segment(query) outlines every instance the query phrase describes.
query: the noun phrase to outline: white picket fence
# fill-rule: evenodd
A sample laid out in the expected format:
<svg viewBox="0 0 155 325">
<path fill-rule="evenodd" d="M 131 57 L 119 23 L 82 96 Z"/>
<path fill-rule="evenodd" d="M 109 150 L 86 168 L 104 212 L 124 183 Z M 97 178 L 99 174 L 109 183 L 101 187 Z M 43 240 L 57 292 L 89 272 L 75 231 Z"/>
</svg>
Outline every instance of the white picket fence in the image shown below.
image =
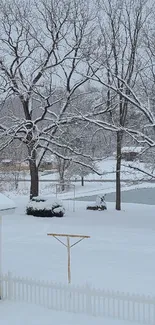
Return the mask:
<svg viewBox="0 0 155 325">
<path fill-rule="evenodd" d="M 140 324 L 155 325 L 155 297 L 128 294 L 118 292 L 95 289 L 87 285 L 82 287 L 82 286 L 55 284 L 50 282 L 40 281 L 19 277 L 13 277 L 11 273 L 1 276 L 0 287 L 1 299 L 6 299 L 14 301 L 25 302 L 40 305 L 54 310 L 90 314 L 88 315 L 111 317 L 117 319 L 130 321 L 139 323 Z"/>
</svg>

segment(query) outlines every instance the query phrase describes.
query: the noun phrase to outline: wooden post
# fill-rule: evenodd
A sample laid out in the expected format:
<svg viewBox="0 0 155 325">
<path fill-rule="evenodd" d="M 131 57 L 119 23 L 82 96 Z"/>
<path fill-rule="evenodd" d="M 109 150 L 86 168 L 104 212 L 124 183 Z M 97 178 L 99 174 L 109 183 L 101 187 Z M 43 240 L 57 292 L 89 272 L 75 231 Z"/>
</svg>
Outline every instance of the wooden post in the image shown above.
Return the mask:
<svg viewBox="0 0 155 325">
<path fill-rule="evenodd" d="M 71 281 L 71 270 L 70 255 L 70 239 L 68 235 L 67 237 L 67 246 L 68 260 L 68 282 L 70 285 Z"/>
<path fill-rule="evenodd" d="M 51 233 L 46 234 L 49 236 L 52 236 L 57 240 L 63 245 L 67 248 L 68 262 L 68 284 L 72 283 L 71 282 L 71 258 L 70 251 L 72 247 L 76 245 L 84 239 L 86 238 L 90 238 L 90 236 L 81 235 L 69 234 L 65 234 Z M 70 244 L 70 238 L 77 238 L 79 239 L 75 242 L 76 243 Z M 66 237 L 67 239 L 67 244 L 62 241 L 62 240 L 58 238 L 61 237 Z"/>
</svg>

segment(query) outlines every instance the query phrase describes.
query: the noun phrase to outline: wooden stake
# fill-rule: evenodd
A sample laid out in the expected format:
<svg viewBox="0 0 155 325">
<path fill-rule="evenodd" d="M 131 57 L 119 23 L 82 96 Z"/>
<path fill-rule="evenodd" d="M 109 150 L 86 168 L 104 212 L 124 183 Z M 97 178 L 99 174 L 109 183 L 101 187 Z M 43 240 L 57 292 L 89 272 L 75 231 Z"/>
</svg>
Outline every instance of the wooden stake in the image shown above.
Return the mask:
<svg viewBox="0 0 155 325">
<path fill-rule="evenodd" d="M 66 234 L 52 233 L 47 233 L 47 236 L 53 236 L 57 237 L 62 236 L 60 237 L 65 237 L 69 236 L 70 237 L 74 237 L 72 238 L 76 237 L 79 238 L 77 237 L 82 238 L 90 238 L 90 236 L 83 235 L 71 234 Z"/>
<path fill-rule="evenodd" d="M 72 247 L 76 245 L 81 241 L 86 238 L 90 238 L 90 236 L 81 235 L 67 234 L 61 234 L 51 233 L 46 234 L 49 236 L 53 236 L 56 239 L 63 245 L 66 247 L 67 247 L 68 263 L 68 282 L 70 285 L 71 281 L 71 256 L 70 251 Z M 70 238 L 81 238 L 76 241 L 76 242 L 71 245 L 70 244 Z M 58 237 L 66 237 L 67 239 L 67 244 L 61 241 Z"/>
<path fill-rule="evenodd" d="M 70 255 L 70 239 L 68 235 L 67 237 L 67 245 L 68 259 L 68 282 L 70 285 L 71 281 L 71 270 Z"/>
</svg>

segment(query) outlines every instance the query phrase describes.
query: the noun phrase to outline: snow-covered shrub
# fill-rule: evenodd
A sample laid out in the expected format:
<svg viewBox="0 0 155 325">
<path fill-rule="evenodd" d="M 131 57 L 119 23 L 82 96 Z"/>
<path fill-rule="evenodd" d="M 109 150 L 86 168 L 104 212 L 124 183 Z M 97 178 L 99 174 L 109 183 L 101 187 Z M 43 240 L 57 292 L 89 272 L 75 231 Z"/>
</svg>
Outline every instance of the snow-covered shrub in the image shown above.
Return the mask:
<svg viewBox="0 0 155 325">
<path fill-rule="evenodd" d="M 46 200 L 47 199 L 41 196 L 36 196 L 38 197 L 34 197 L 30 200 L 32 201 L 39 202 L 45 202 Z"/>
<path fill-rule="evenodd" d="M 98 196 L 96 200 L 96 203 L 92 204 L 89 204 L 86 208 L 86 209 L 91 210 L 99 210 L 99 211 L 103 210 L 107 210 L 107 206 L 105 201 L 105 197 L 104 195 L 102 196 Z"/>
<path fill-rule="evenodd" d="M 107 207 L 103 206 L 98 206 L 94 204 L 91 204 L 87 206 L 86 209 L 89 210 L 99 210 L 99 211 L 103 210 L 107 210 Z"/>
<path fill-rule="evenodd" d="M 36 199 L 31 200 L 28 205 L 27 204 L 26 211 L 27 215 L 31 215 L 39 217 L 63 217 L 65 213 L 65 210 L 63 206 L 61 201 L 56 199 L 41 200 L 34 198 Z"/>
</svg>

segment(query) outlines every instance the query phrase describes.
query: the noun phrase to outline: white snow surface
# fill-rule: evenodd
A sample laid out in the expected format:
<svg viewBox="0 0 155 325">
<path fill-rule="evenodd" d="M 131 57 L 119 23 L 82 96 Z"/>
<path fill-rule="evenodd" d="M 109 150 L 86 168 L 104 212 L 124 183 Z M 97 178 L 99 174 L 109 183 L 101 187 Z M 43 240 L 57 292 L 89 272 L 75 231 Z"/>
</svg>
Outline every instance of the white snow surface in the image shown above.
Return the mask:
<svg viewBox="0 0 155 325">
<path fill-rule="evenodd" d="M 91 193 L 95 190 L 102 190 L 102 194 L 115 190 L 115 182 L 116 164 L 116 160 L 114 157 L 110 157 L 96 163 L 96 167 L 101 174 L 99 175 L 95 173 L 91 173 L 85 177 L 86 182 L 82 192 L 84 192 L 87 190 Z M 135 181 L 139 184 L 139 182 L 150 179 L 150 176 L 148 176 L 139 171 L 127 167 L 129 164 L 133 167 L 139 168 L 149 173 L 153 173 L 151 165 L 147 164 L 137 161 L 131 162 L 127 162 L 122 160 L 121 172 L 122 186 L 124 188 L 132 186 Z M 56 184 L 58 184 L 59 175 L 56 172 L 48 171 L 47 174 L 41 172 L 39 177 L 42 182 L 39 183 L 40 189 L 40 194 L 44 196 L 52 193 L 55 194 L 56 192 Z M 5 183 L 4 188 L 6 192 L 13 191 L 18 195 L 21 194 L 28 195 L 30 190 L 30 182 L 24 180 L 30 180 L 30 176 L 28 172 L 21 172 L 19 176 L 23 181 L 19 182 L 17 191 L 14 188 L 14 180 Z M 72 188 L 72 198 L 74 194 L 74 184 L 75 186 L 75 191 L 76 197 L 78 192 L 81 194 L 80 176 L 75 176 L 71 179 L 80 181 L 71 184 Z M 145 184 L 147 186 L 153 187 L 151 183 Z M 89 182 L 95 180 L 98 182 Z M 11 173 L 10 175 L 11 179 L 12 177 Z M 9 176 L 7 173 L 7 178 Z M 106 181 L 104 184 L 104 179 Z M 101 191 L 98 193 L 101 194 Z M 144 183 L 142 186 L 144 187 Z M 136 186 L 139 187 L 139 185 Z"/>
<path fill-rule="evenodd" d="M 155 295 L 154 279 L 155 269 L 155 206 L 132 204 L 123 204 L 120 212 L 114 210 L 114 203 L 108 203 L 108 210 L 100 211 L 90 211 L 85 209 L 89 202 L 76 202 L 76 211 L 66 211 L 65 217 L 61 218 L 38 218 L 26 215 L 25 210 L 28 199 L 27 197 L 15 197 L 17 208 L 16 212 L 12 217 L 4 216 L 2 223 L 2 267 L 3 273 L 10 271 L 15 275 L 27 276 L 33 278 L 58 282 L 66 283 L 67 279 L 67 274 L 66 269 L 67 265 L 65 248 L 53 238 L 46 236 L 48 232 L 89 235 L 92 237 L 83 241 L 72 249 L 72 284 L 84 284 L 88 283 L 97 288 L 113 289 L 133 293 L 141 293 Z M 69 203 L 64 201 L 64 205 Z"/>
<path fill-rule="evenodd" d="M 73 212 L 73 200 L 63 201 L 66 210 L 66 216 L 62 218 L 38 218 L 31 216 L 26 216 L 25 210 L 29 200 L 28 197 L 9 193 L 10 200 L 0 193 L 0 208 L 17 208 L 11 218 L 7 214 L 2 220 L 2 269 L 3 273 L 10 271 L 15 275 L 56 282 L 67 283 L 67 253 L 64 246 L 59 243 L 53 238 L 46 236 L 48 232 L 90 235 L 90 238 L 73 247 L 71 251 L 71 269 L 72 283 L 82 285 L 88 284 L 93 287 L 155 296 L 155 206 L 132 204 L 123 204 L 121 212 L 114 211 L 114 203 L 108 203 L 108 211 L 87 211 L 86 206 L 92 202 L 75 202 L 75 212 Z M 0 325 L 49 325 L 53 324 L 60 325 L 99 325 L 103 324 L 110 325 L 127 325 L 128 322 L 102 318 L 62 312 L 57 312 L 37 306 L 20 303 L 16 303 L 5 301 L 0 301 Z M 115 190 L 115 182 L 87 183 L 82 188 L 80 183 L 75 183 L 75 197 L 97 194 L 104 194 Z M 95 174 L 89 174 L 85 179 L 90 180 L 95 179 L 99 180 L 108 179 L 115 180 L 115 158 L 110 158 L 98 163 L 98 168 L 104 173 L 102 177 Z M 131 181 L 122 183 L 122 189 L 136 188 L 132 181 L 145 177 L 140 173 L 122 166 L 122 177 Z M 46 183 L 40 183 L 41 194 L 50 200 L 51 192 L 55 193 L 56 185 L 50 181 Z M 68 192 L 57 195 L 61 199 L 74 198 L 74 188 Z M 29 183 L 20 182 L 19 186 L 23 192 L 28 193 Z M 40 179 L 55 179 L 55 184 L 59 175 L 55 174 L 43 176 Z M 136 186 L 137 188 L 155 186 L 145 182 Z M 145 164 L 134 162 L 131 164 L 144 169 Z"/>
<path fill-rule="evenodd" d="M 126 146 L 124 147 L 122 147 L 122 152 L 125 153 L 131 152 L 140 153 L 144 150 L 144 147 L 139 146 L 135 147 L 137 146 L 129 146 L 131 147 Z"/>
<path fill-rule="evenodd" d="M 10 271 L 15 275 L 56 282 L 67 283 L 67 255 L 66 248 L 52 237 L 47 235 L 47 233 L 61 233 L 90 235 L 91 239 L 86 239 L 71 249 L 71 275 L 73 284 L 85 285 L 86 283 L 92 287 L 99 288 L 116 290 L 125 292 L 136 293 L 155 296 L 155 286 L 153 285 L 155 281 L 155 206 L 135 204 L 123 204 L 120 212 L 114 210 L 114 203 L 108 203 L 108 210 L 102 211 L 92 211 L 86 210 L 86 206 L 91 202 L 76 202 L 76 211 L 66 211 L 66 216 L 62 218 L 38 218 L 26 215 L 25 211 L 28 201 L 28 197 L 24 196 L 12 197 L 17 206 L 16 213 L 11 217 L 5 216 L 2 221 L 2 269 L 3 273 Z M 128 322 L 115 320 L 61 312 L 55 312 L 41 307 L 24 304 L 5 301 L 0 301 L 0 318 L 2 325 L 50 325 L 54 323 L 60 325 L 100 325 L 104 323 L 107 325 L 127 325 Z M 68 201 L 63 201 L 63 205 L 68 207 Z M 79 190 L 79 195 L 82 195 Z"/>
<path fill-rule="evenodd" d="M 0 320 L 2 325 L 54 325 L 52 324 L 59 325 L 104 325 L 102 324 L 111 325 L 128 325 L 129 322 L 104 318 L 87 316 L 85 315 L 76 314 L 61 312 L 57 312 L 47 309 L 33 305 L 29 305 L 21 303 L 3 302 L 3 300 L 0 304 Z M 131 324 L 136 325 L 136 322 Z"/>
<path fill-rule="evenodd" d="M 16 206 L 15 202 L 6 196 L 1 193 L 0 194 L 0 213 L 3 214 L 7 211 L 4 210 L 13 210 L 14 210 Z M 8 213 L 9 213 L 8 211 L 6 212 Z"/>
</svg>

